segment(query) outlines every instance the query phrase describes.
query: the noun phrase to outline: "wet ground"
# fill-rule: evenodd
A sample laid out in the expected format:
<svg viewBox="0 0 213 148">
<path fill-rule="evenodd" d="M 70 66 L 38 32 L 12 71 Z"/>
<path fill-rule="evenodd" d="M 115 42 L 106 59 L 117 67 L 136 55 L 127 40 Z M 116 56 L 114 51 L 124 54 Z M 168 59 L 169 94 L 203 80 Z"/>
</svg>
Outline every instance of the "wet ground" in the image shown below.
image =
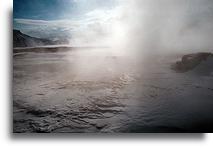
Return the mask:
<svg viewBox="0 0 213 148">
<path fill-rule="evenodd" d="M 97 49 L 93 50 L 71 50 L 52 52 L 41 52 L 27 51 L 14 53 L 13 76 L 13 131 L 16 132 L 208 132 L 212 132 L 213 118 L 213 73 L 208 73 L 196 74 L 194 70 L 184 73 L 177 73 L 171 69 L 171 64 L 177 60 L 178 56 L 153 56 L 146 59 L 138 60 L 133 56 L 129 56 L 116 54 Z"/>
</svg>

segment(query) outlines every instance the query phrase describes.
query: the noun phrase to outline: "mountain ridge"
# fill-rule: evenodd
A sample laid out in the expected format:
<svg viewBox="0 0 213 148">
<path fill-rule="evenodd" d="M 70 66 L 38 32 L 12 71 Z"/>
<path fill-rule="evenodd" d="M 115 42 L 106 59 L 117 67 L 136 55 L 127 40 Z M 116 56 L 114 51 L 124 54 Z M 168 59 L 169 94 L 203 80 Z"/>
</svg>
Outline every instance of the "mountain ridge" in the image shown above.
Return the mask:
<svg viewBox="0 0 213 148">
<path fill-rule="evenodd" d="M 19 30 L 14 29 L 13 32 L 13 47 L 34 47 L 38 46 L 51 45 L 66 44 L 66 42 L 62 41 L 54 41 L 47 39 L 34 37 L 27 35 L 23 33 Z"/>
</svg>

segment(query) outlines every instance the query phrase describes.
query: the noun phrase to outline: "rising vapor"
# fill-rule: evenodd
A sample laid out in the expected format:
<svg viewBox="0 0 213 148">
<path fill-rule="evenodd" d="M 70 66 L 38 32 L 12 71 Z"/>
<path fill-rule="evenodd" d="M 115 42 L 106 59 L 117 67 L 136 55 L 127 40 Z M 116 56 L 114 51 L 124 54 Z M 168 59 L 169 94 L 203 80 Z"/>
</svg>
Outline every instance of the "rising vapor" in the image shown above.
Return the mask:
<svg viewBox="0 0 213 148">
<path fill-rule="evenodd" d="M 148 53 L 153 52 L 169 52 L 193 50 L 210 50 L 213 46 L 213 42 L 211 41 L 213 37 L 213 14 L 212 1 L 208 0 L 161 0 L 157 1 L 153 0 L 134 0 L 132 1 L 118 1 L 118 5 L 109 10 L 98 10 L 98 9 L 88 13 L 85 18 L 93 18 L 88 21 L 86 27 L 78 30 L 79 31 L 72 34 L 71 44 L 78 44 L 110 46 L 117 50 L 132 52 L 144 52 Z"/>
</svg>

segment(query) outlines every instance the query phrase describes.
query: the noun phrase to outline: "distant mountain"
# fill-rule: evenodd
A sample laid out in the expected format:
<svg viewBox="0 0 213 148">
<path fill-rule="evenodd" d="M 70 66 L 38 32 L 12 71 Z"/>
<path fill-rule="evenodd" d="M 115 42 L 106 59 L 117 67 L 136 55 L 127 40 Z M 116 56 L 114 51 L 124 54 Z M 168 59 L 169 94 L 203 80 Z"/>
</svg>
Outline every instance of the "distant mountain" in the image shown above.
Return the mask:
<svg viewBox="0 0 213 148">
<path fill-rule="evenodd" d="M 13 30 L 13 47 L 33 47 L 38 46 L 51 45 L 66 44 L 67 44 L 67 42 L 63 40 L 64 41 L 58 41 L 60 40 L 54 41 L 47 39 L 32 37 L 28 35 L 24 34 L 19 30 Z"/>
</svg>

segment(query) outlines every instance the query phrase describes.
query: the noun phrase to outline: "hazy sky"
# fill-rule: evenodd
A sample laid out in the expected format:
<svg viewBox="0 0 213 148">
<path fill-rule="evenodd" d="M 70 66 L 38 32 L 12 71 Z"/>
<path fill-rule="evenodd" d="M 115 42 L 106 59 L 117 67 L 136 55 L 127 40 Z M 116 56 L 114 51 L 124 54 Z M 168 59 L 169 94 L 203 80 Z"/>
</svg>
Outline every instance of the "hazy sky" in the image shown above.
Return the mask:
<svg viewBox="0 0 213 148">
<path fill-rule="evenodd" d="M 109 12 L 111 10 L 118 5 L 118 0 L 106 0 L 108 1 L 102 0 L 14 0 L 14 28 L 22 31 L 23 32 L 33 36 L 49 38 L 49 37 L 62 36 L 68 37 L 72 36 L 72 33 L 86 30 L 91 28 L 91 25 L 98 25 L 97 22 L 102 22 L 106 20 L 108 16 L 106 16 Z"/>
<path fill-rule="evenodd" d="M 71 19 L 81 17 L 87 13 L 94 10 L 95 9 L 108 9 L 112 8 L 116 5 L 116 1 L 114 0 L 106 0 L 108 1 L 102 0 L 29 0 L 14 0 L 14 18 L 30 19 L 49 20 L 67 19 Z"/>
<path fill-rule="evenodd" d="M 158 48 L 169 49 L 196 49 L 213 48 L 213 44 L 212 40 L 213 36 L 213 0 L 14 0 L 14 28 L 22 31 L 22 32 L 32 36 L 52 39 L 63 38 L 69 38 L 72 44 L 88 44 L 120 46 L 126 47 L 131 46 L 135 46 L 135 48 L 142 49 Z"/>
</svg>

